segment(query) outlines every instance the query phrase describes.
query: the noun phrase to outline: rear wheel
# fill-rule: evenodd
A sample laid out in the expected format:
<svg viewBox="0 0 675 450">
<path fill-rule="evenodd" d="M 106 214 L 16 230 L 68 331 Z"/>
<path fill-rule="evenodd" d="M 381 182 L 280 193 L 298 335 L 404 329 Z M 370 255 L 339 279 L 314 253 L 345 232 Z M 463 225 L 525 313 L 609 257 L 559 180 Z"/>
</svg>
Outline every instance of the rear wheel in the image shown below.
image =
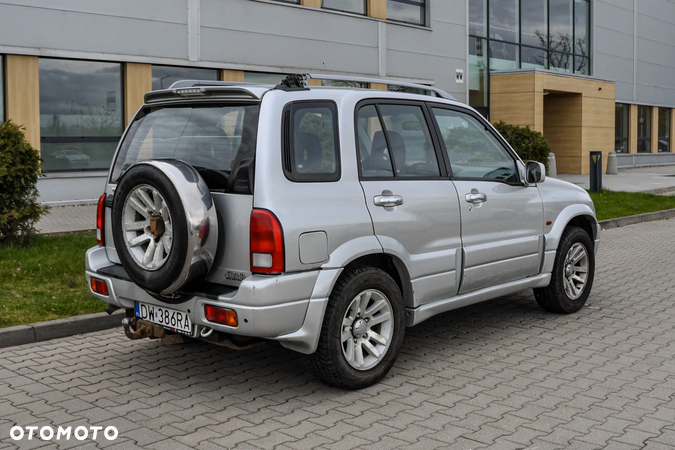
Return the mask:
<svg viewBox="0 0 675 450">
<path fill-rule="evenodd" d="M 585 304 L 592 288 L 594 278 L 595 258 L 593 251 L 593 243 L 589 235 L 583 230 L 577 227 L 569 227 L 563 234 L 556 254 L 551 281 L 548 287 L 534 289 L 535 298 L 540 306 L 547 311 L 568 314 L 578 311 Z"/>
<path fill-rule="evenodd" d="M 398 286 L 388 274 L 377 268 L 366 266 L 362 266 L 345 270 L 337 283 L 329 300 L 317 351 L 310 356 L 311 367 L 320 379 L 331 385 L 346 389 L 359 389 L 372 385 L 384 377 L 393 366 L 403 341 L 405 322 L 405 312 L 401 293 Z"/>
</svg>

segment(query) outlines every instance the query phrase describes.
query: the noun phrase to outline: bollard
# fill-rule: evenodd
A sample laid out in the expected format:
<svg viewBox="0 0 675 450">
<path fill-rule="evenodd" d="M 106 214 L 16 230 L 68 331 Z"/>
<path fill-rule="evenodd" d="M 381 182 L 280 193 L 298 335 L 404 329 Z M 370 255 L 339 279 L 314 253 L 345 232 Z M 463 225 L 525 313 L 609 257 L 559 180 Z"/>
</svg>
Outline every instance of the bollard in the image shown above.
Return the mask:
<svg viewBox="0 0 675 450">
<path fill-rule="evenodd" d="M 557 171 L 555 155 L 553 152 L 549 153 L 548 162 L 548 172 L 547 176 L 555 178 L 557 178 Z"/>
<path fill-rule="evenodd" d="M 617 156 L 615 152 L 609 152 L 606 173 L 608 175 L 618 175 L 618 165 Z"/>
<path fill-rule="evenodd" d="M 602 152 L 595 151 L 590 153 L 590 192 L 600 192 L 602 189 Z"/>
</svg>

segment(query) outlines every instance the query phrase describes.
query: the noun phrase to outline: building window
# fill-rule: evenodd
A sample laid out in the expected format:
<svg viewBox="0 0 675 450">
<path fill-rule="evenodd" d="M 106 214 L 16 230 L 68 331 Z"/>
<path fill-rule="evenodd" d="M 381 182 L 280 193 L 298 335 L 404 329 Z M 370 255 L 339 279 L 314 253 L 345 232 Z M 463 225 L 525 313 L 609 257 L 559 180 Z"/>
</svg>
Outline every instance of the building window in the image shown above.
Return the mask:
<svg viewBox="0 0 675 450">
<path fill-rule="evenodd" d="M 174 82 L 182 80 L 202 80 L 215 81 L 219 80 L 219 70 L 215 69 L 210 69 L 183 67 L 166 66 L 152 65 L 152 90 L 168 89 Z"/>
<path fill-rule="evenodd" d="M 279 84 L 286 78 L 287 74 L 279 73 L 253 72 L 244 71 L 244 82 L 249 83 L 266 84 L 275 86 Z"/>
<path fill-rule="evenodd" d="M 638 147 L 637 149 L 638 153 L 647 153 L 651 152 L 651 119 L 652 107 L 648 106 L 638 106 Z"/>
<path fill-rule="evenodd" d="M 475 81 L 484 79 L 483 72 L 524 68 L 538 68 L 554 71 L 590 75 L 590 0 L 469 0 L 469 79 L 474 81 L 474 87 L 478 86 Z M 489 98 L 489 83 L 483 96 L 470 96 L 471 106 L 484 107 L 485 98 Z M 479 48 L 489 50 L 489 56 L 486 67 L 475 61 Z M 470 86 L 470 92 L 478 90 Z"/>
<path fill-rule="evenodd" d="M 45 171 L 94 169 L 107 170 L 124 127 L 123 120 L 122 89 L 122 64 L 114 63 L 40 58 L 39 64 L 40 116 L 42 157 Z"/>
<path fill-rule="evenodd" d="M 366 0 L 322 0 L 322 8 L 334 10 L 342 11 L 364 15 L 366 15 L 367 11 Z"/>
<path fill-rule="evenodd" d="M 426 19 L 425 0 L 387 0 L 387 19 L 390 20 L 407 23 L 424 26 L 426 25 Z"/>
<path fill-rule="evenodd" d="M 275 1 L 286 3 L 296 4 L 300 4 L 302 2 L 299 0 L 277 0 Z"/>
<path fill-rule="evenodd" d="M 488 88 L 488 74 L 487 51 L 487 40 L 482 38 L 469 37 L 469 103 L 476 108 L 487 108 L 488 104 L 487 92 Z"/>
<path fill-rule="evenodd" d="M 615 107 L 615 153 L 628 153 L 628 143 L 630 118 L 629 120 L 630 112 L 630 105 L 626 104 L 617 103 Z"/>
<path fill-rule="evenodd" d="M 3 57 L 4 56 L 0 55 L 0 123 L 5 122 L 5 111 L 4 82 L 4 70 Z"/>
<path fill-rule="evenodd" d="M 658 130 L 659 134 L 658 141 L 658 152 L 670 152 L 670 135 L 672 116 L 670 108 L 659 108 L 658 122 L 659 122 Z"/>
</svg>

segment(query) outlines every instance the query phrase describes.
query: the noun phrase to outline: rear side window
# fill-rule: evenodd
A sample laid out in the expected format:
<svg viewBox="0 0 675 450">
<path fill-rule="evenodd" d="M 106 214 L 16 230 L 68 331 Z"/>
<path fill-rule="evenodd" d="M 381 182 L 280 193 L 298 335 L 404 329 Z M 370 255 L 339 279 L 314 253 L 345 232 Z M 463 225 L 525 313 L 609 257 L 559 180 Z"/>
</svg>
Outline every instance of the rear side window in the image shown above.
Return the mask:
<svg viewBox="0 0 675 450">
<path fill-rule="evenodd" d="M 244 170 L 238 170 L 253 161 L 257 135 L 259 104 L 239 105 L 218 105 L 151 107 L 144 109 L 131 126 L 118 154 L 111 177 L 111 183 L 117 183 L 125 171 L 134 163 L 145 160 L 172 159 L 183 161 L 193 166 L 203 177 L 210 189 L 232 192 L 235 185 L 234 180 Z"/>
<path fill-rule="evenodd" d="M 284 108 L 282 133 L 283 145 L 283 162 L 285 175 L 290 181 L 307 182 L 325 182 L 336 181 L 340 179 L 337 109 L 335 104 L 331 102 L 312 102 L 293 102 Z"/>
</svg>

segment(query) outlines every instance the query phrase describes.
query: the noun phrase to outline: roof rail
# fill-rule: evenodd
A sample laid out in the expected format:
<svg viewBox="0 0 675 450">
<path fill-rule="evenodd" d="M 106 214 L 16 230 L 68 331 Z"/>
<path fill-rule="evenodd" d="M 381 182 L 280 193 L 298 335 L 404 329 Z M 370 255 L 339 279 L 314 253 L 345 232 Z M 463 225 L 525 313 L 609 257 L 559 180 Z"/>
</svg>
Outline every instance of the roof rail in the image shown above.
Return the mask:
<svg viewBox="0 0 675 450">
<path fill-rule="evenodd" d="M 306 75 L 309 79 L 356 82 L 367 83 L 374 83 L 394 86 L 398 86 L 424 90 L 435 96 L 446 99 L 456 101 L 456 98 L 443 90 L 430 86 L 420 84 L 401 81 L 375 78 L 365 77 L 349 76 L 317 74 L 311 73 Z"/>
<path fill-rule="evenodd" d="M 207 86 L 219 86 L 223 87 L 232 86 L 254 86 L 261 85 L 258 83 L 236 82 L 228 81 L 219 81 L 197 80 L 180 80 L 173 83 L 168 89 L 188 88 L 192 87 Z"/>
</svg>

